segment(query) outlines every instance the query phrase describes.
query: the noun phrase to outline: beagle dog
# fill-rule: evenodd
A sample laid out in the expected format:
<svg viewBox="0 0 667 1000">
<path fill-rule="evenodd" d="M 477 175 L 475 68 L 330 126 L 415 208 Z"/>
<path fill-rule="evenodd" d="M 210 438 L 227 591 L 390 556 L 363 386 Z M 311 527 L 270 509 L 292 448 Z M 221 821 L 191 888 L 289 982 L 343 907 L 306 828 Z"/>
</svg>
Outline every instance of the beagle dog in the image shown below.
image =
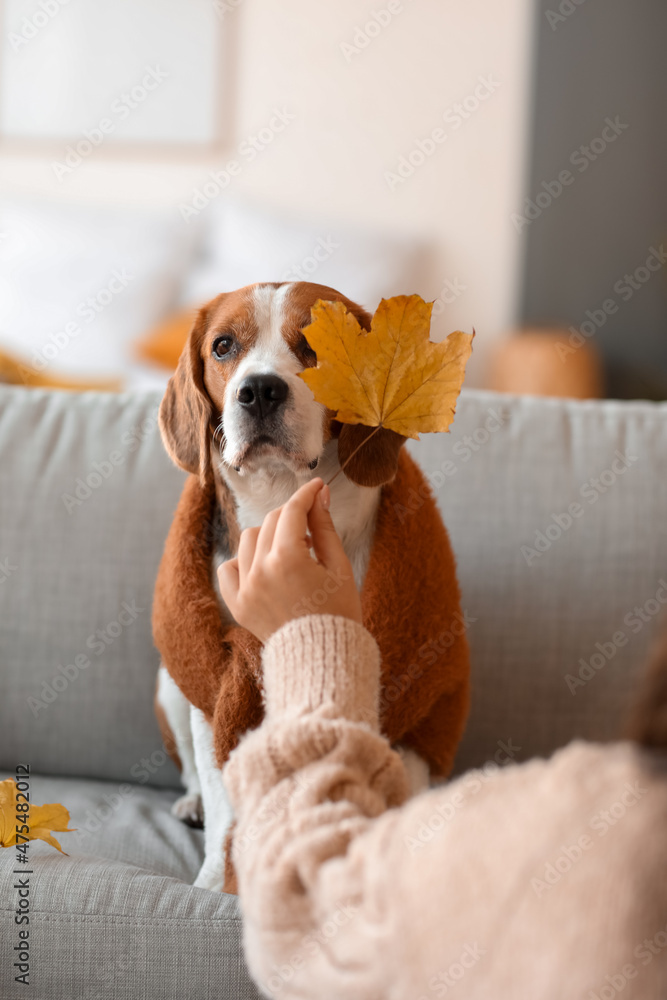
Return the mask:
<svg viewBox="0 0 667 1000">
<path fill-rule="evenodd" d="M 370 314 L 332 288 L 305 282 L 260 283 L 220 295 L 200 311 L 161 405 L 159 421 L 165 447 L 176 465 L 190 473 L 166 543 L 156 585 L 153 619 L 155 641 L 162 659 L 157 682 L 156 711 L 166 746 L 181 769 L 185 793 L 171 809 L 182 820 L 196 826 L 205 820 L 205 861 L 194 885 L 218 891 L 234 882 L 222 847 L 232 820 L 220 770 L 241 735 L 262 721 L 261 642 L 234 622 L 217 589 L 217 567 L 235 554 L 241 530 L 260 525 L 268 512 L 284 503 L 300 485 L 316 475 L 329 482 L 369 432 L 365 426 L 339 424 L 331 411 L 316 401 L 298 372 L 318 362 L 303 333 L 317 299 L 341 301 L 366 330 L 370 325 Z M 383 429 L 357 451 L 331 486 L 331 514 L 361 591 L 364 622 L 378 642 L 382 658 L 381 729 L 404 756 L 413 792 L 427 787 L 430 775 L 447 775 L 465 724 L 469 698 L 469 657 L 452 550 L 428 484 L 394 432 Z"/>
</svg>

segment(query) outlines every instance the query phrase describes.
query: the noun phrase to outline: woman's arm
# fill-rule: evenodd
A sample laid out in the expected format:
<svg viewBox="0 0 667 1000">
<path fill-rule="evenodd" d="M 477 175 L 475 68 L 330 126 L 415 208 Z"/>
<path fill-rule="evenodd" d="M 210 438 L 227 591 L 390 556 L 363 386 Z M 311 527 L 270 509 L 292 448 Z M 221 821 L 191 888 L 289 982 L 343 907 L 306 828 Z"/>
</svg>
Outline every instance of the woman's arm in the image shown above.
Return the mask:
<svg viewBox="0 0 667 1000">
<path fill-rule="evenodd" d="M 378 731 L 379 654 L 375 641 L 361 625 L 344 617 L 313 616 L 294 619 L 269 638 L 263 656 L 266 715 L 263 725 L 244 739 L 224 770 L 225 782 L 238 820 L 232 850 L 244 915 L 246 951 L 253 976 L 274 993 L 289 980 L 292 990 L 302 981 L 304 997 L 366 997 L 364 981 L 375 961 L 370 947 L 360 969 L 345 960 L 350 938 L 359 940 L 359 927 L 350 919 L 365 908 L 360 868 L 364 859 L 357 843 L 356 860 L 347 854 L 351 844 L 385 809 L 402 804 L 409 792 L 402 762 Z M 336 941 L 327 946 L 326 928 L 336 928 Z"/>
<path fill-rule="evenodd" d="M 237 820 L 233 844 L 233 857 L 245 919 L 246 951 L 254 976 L 272 992 L 279 992 L 288 977 L 292 991 L 301 979 L 307 996 L 367 996 L 364 989 L 357 993 L 355 969 L 339 958 L 349 933 L 338 933 L 334 959 L 329 949 L 318 945 L 323 926 L 347 919 L 359 906 L 360 885 L 347 853 L 351 842 L 381 813 L 405 800 L 408 790 L 404 765 L 378 731 L 380 656 L 376 641 L 361 624 L 361 607 L 352 572 L 326 507 L 328 498 L 318 479 L 299 490 L 283 508 L 268 515 L 262 527 L 243 533 L 237 558 L 221 566 L 219 578 L 222 595 L 238 622 L 248 621 L 265 644 L 262 660 L 266 719 L 259 729 L 246 735 L 223 772 Z M 322 588 L 332 573 L 342 583 L 327 599 L 327 614 L 294 618 L 295 611 L 312 592 Z M 370 951 L 362 964 L 367 968 L 374 964 Z M 310 557 L 311 544 L 318 558 Z"/>
<path fill-rule="evenodd" d="M 655 952 L 637 950 L 664 930 L 667 894 L 664 872 L 664 835 L 667 799 L 664 768 L 630 744 L 598 746 L 575 742 L 548 761 L 470 773 L 436 791 L 413 798 L 402 806 L 407 780 L 401 763 L 378 732 L 379 653 L 373 638 L 360 626 L 353 582 L 335 593 L 325 615 L 293 619 L 294 607 L 342 552 L 311 487 L 300 490 L 266 529 L 249 538 L 242 562 L 222 570 L 222 591 L 239 622 L 256 620 L 264 641 L 266 720 L 234 752 L 224 773 L 238 818 L 234 849 L 244 920 L 245 949 L 251 970 L 267 994 L 306 1000 L 367 1000 L 442 996 L 455 986 L 463 997 L 560 997 L 565 968 L 570 995 L 583 996 L 611 981 L 617 970 L 632 968 L 634 997 L 665 997 L 666 967 Z M 320 561 L 309 556 L 307 527 Z"/>
</svg>

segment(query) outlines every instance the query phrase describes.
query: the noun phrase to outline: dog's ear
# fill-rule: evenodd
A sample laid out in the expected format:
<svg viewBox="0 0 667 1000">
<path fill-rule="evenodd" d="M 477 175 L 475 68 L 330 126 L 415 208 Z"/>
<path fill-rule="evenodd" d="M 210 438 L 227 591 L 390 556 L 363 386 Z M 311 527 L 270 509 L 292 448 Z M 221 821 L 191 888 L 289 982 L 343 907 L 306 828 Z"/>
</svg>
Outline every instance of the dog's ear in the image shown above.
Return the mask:
<svg viewBox="0 0 667 1000">
<path fill-rule="evenodd" d="M 407 438 L 390 430 L 383 428 L 374 432 L 374 429 L 360 424 L 339 424 L 340 430 L 338 437 L 338 457 L 341 467 L 347 461 L 343 472 L 350 480 L 359 485 L 370 487 L 383 485 L 393 479 L 397 471 L 400 450 Z"/>
<path fill-rule="evenodd" d="M 186 471 L 198 475 L 203 485 L 211 473 L 210 436 L 213 406 L 204 382 L 204 364 L 201 354 L 201 343 L 205 333 L 208 319 L 206 306 L 198 314 L 174 374 L 170 379 L 159 410 L 159 425 L 163 441 L 168 454 L 177 465 Z"/>
<path fill-rule="evenodd" d="M 359 424 L 342 424 L 332 421 L 332 434 L 338 437 L 338 458 L 341 466 L 349 459 L 343 471 L 350 480 L 359 485 L 368 487 L 379 486 L 391 481 L 396 475 L 400 450 L 406 438 L 390 430 L 382 428 L 374 433 L 374 428 Z M 370 331 L 372 320 L 371 314 L 356 304 L 345 299 L 345 305 L 355 317 L 363 330 Z M 357 448 L 356 454 L 350 458 Z"/>
</svg>

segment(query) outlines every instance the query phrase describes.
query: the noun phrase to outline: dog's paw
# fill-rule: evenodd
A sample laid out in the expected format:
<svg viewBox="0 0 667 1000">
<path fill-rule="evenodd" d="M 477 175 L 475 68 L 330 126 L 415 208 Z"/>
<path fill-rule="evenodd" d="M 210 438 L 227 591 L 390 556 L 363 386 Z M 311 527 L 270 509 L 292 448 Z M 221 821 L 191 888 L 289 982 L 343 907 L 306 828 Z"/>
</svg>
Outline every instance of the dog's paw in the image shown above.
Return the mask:
<svg viewBox="0 0 667 1000">
<path fill-rule="evenodd" d="M 219 872 L 210 872 L 208 873 L 200 872 L 192 884 L 197 889 L 208 889 L 209 892 L 222 892 L 225 884 L 225 877 Z"/>
<path fill-rule="evenodd" d="M 171 807 L 171 814 L 189 826 L 197 828 L 203 828 L 204 822 L 202 798 L 199 793 L 188 793 L 179 798 Z"/>
<path fill-rule="evenodd" d="M 224 872 L 218 864 L 209 865 L 205 860 L 203 865 L 199 872 L 197 877 L 193 884 L 196 887 L 206 889 L 210 891 L 222 893 L 224 884 Z"/>
</svg>

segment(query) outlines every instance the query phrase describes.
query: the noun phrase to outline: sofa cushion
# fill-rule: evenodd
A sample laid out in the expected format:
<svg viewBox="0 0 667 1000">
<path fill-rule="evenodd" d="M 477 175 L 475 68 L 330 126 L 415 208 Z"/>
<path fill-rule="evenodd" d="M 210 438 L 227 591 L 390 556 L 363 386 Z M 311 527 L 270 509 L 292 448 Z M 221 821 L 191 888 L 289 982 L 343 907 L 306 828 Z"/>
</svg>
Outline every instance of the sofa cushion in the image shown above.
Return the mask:
<svg viewBox="0 0 667 1000">
<path fill-rule="evenodd" d="M 0 727 L 0 765 L 12 770 L 17 761 L 28 761 L 36 772 L 137 781 L 148 759 L 154 785 L 178 785 L 177 770 L 165 759 L 152 705 L 159 656 L 152 644 L 151 621 L 152 590 L 164 540 L 185 477 L 171 463 L 162 448 L 157 427 L 158 395 L 73 394 L 3 387 L 0 391 L 0 561 L 6 569 L 0 573 L 0 659 L 3 670 L 3 718 Z M 149 762 L 154 753 L 163 762 L 157 767 Z"/>
<path fill-rule="evenodd" d="M 70 809 L 73 832 L 56 835 L 67 857 L 38 840 L 29 846 L 30 912 L 30 988 L 15 983 L 13 948 L 20 943 L 14 919 L 17 893 L 11 886 L 26 874 L 15 876 L 15 850 L 0 850 L 0 878 L 4 887 L 0 909 L 0 998 L 10 1000 L 29 994 L 35 1000 L 105 1000 L 187 997 L 192 1000 L 226 997 L 253 1000 L 259 995 L 247 974 L 241 952 L 241 923 L 236 897 L 191 887 L 203 855 L 201 832 L 190 829 L 169 814 L 176 792 L 113 783 L 32 776 L 30 794 L 35 803 L 60 802 Z"/>
<path fill-rule="evenodd" d="M 473 701 L 469 724 L 457 757 L 456 771 L 507 756 L 508 745 L 514 760 L 547 754 L 577 737 L 602 741 L 619 737 L 650 644 L 667 604 L 667 519 L 665 515 L 665 484 L 667 480 L 667 404 L 512 397 L 486 392 L 463 393 L 450 435 L 424 435 L 413 451 L 434 486 L 456 552 L 472 654 Z"/>
</svg>

